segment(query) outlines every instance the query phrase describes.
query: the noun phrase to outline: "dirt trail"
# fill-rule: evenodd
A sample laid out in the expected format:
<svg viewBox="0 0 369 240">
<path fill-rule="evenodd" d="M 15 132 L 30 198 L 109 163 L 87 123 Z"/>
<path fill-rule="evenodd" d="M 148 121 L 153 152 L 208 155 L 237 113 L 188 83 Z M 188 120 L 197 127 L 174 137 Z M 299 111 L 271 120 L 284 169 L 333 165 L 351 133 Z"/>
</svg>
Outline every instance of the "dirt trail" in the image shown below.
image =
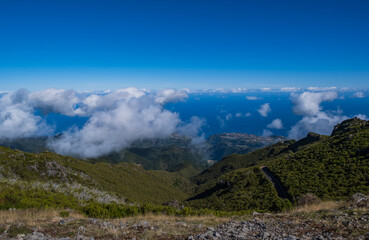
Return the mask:
<svg viewBox="0 0 369 240">
<path fill-rule="evenodd" d="M 277 192 L 279 197 L 286 199 L 287 198 L 287 194 L 286 192 L 279 181 L 278 180 L 268 168 L 264 166 L 263 166 L 260 168 L 262 171 L 270 181 L 271 181 L 275 188 Z"/>
</svg>

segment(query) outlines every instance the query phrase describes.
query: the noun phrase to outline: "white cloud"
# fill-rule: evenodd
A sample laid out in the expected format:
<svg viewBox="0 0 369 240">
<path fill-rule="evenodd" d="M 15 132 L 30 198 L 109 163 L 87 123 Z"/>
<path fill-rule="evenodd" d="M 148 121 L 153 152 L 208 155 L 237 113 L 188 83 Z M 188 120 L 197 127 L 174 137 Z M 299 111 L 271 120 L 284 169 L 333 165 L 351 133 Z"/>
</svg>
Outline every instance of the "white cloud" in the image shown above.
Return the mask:
<svg viewBox="0 0 369 240">
<path fill-rule="evenodd" d="M 233 88 L 228 90 L 232 93 L 242 93 L 247 91 L 247 89 L 245 88 Z"/>
<path fill-rule="evenodd" d="M 266 104 L 261 105 L 259 109 L 257 110 L 261 116 L 266 117 L 267 117 L 268 114 L 271 110 L 269 103 L 264 103 Z"/>
<path fill-rule="evenodd" d="M 187 94 L 191 93 L 191 89 L 187 88 L 182 88 L 184 89 L 180 89 L 183 91 L 187 93 Z"/>
<path fill-rule="evenodd" d="M 178 114 L 170 112 L 162 108 L 160 105 L 147 103 L 146 99 L 140 98 L 131 100 L 124 102 L 119 102 L 116 108 L 106 111 L 99 111 L 94 113 L 86 124 L 79 130 L 76 129 L 66 132 L 59 138 L 50 143 L 49 146 L 57 152 L 66 155 L 73 155 L 81 157 L 95 157 L 115 151 L 116 151 L 128 146 L 135 141 L 147 138 L 160 138 L 167 137 L 174 133 L 178 124 L 181 122 L 179 118 Z"/>
<path fill-rule="evenodd" d="M 193 137 L 197 137 L 198 133 L 200 132 L 202 127 L 204 126 L 206 122 L 205 119 L 200 118 L 196 116 L 191 117 L 191 118 L 189 123 L 183 123 L 181 126 L 177 127 L 177 132 L 182 135 L 193 138 Z"/>
<path fill-rule="evenodd" d="M 126 88 L 102 93 L 94 92 L 85 93 L 68 90 L 47 89 L 42 91 L 31 93 L 25 90 L 20 90 L 16 92 L 6 94 L 0 97 L 0 139 L 10 139 L 42 135 L 49 135 L 53 133 L 51 127 L 46 125 L 42 117 L 36 114 L 38 109 L 43 114 L 56 113 L 69 116 L 85 116 L 89 119 L 81 129 L 74 128 L 62 133 L 60 137 L 49 142 L 49 146 L 58 153 L 86 158 L 99 156 L 128 146 L 135 141 L 147 138 L 162 138 L 167 137 L 174 133 L 178 133 L 196 138 L 203 124 L 203 120 L 193 117 L 189 123 L 182 122 L 178 114 L 167 110 L 162 106 L 166 103 L 186 99 L 187 95 L 184 91 L 164 90 L 154 93 L 135 88 Z"/>
<path fill-rule="evenodd" d="M 33 107 L 42 111 L 44 115 L 45 115 L 51 112 L 58 113 L 69 116 L 73 116 L 76 115 L 76 105 L 80 101 L 75 91 L 71 90 L 57 89 L 46 89 L 41 91 L 35 92 L 29 94 L 29 102 Z"/>
<path fill-rule="evenodd" d="M 356 117 L 360 118 L 360 119 L 368 121 L 369 119 L 366 115 L 362 114 L 359 114 L 354 117 Z"/>
<path fill-rule="evenodd" d="M 205 144 L 206 140 L 205 141 L 205 136 L 204 134 L 198 135 L 201 130 L 201 129 L 206 123 L 205 119 L 200 118 L 196 116 L 192 116 L 190 122 L 185 124 L 181 126 L 177 127 L 177 132 L 182 135 L 191 138 L 191 143 L 198 147 L 199 147 L 199 144 Z"/>
<path fill-rule="evenodd" d="M 331 101 L 337 98 L 337 93 L 335 92 L 304 92 L 300 94 L 294 94 L 296 93 L 291 94 L 291 98 L 294 105 L 293 110 L 294 113 L 298 115 L 307 115 L 312 116 L 318 114 L 321 109 L 320 104 L 325 101 Z"/>
<path fill-rule="evenodd" d="M 226 94 L 231 93 L 244 93 L 248 91 L 248 89 L 244 88 L 219 88 L 215 89 L 191 89 L 191 93 L 222 93 Z"/>
<path fill-rule="evenodd" d="M 288 133 L 288 137 L 292 139 L 299 139 L 305 137 L 308 132 L 315 132 L 321 134 L 330 135 L 334 126 L 339 123 L 348 118 L 349 117 L 338 115 L 336 115 L 324 112 L 320 112 L 313 116 L 305 116 L 295 125 L 294 125 Z"/>
<path fill-rule="evenodd" d="M 261 98 L 254 96 L 246 96 L 246 99 L 251 101 L 260 100 Z"/>
<path fill-rule="evenodd" d="M 262 88 L 259 90 L 264 91 L 271 91 L 273 89 L 269 88 Z"/>
<path fill-rule="evenodd" d="M 98 93 L 85 96 L 85 97 L 82 101 L 81 106 L 75 111 L 78 115 L 83 116 L 91 116 L 94 112 L 99 111 L 105 111 L 115 109 L 119 103 L 143 97 L 148 94 L 145 90 L 138 89 L 133 87 L 128 88 L 120 89 L 114 91 L 110 91 L 106 94 L 98 94 Z"/>
<path fill-rule="evenodd" d="M 343 116 L 341 110 L 335 111 L 324 111 L 320 105 L 322 102 L 335 100 L 337 97 L 337 92 L 305 92 L 301 94 L 291 94 L 291 98 L 294 105 L 293 112 L 298 115 L 303 115 L 303 118 L 292 127 L 288 133 L 288 137 L 291 138 L 298 139 L 306 136 L 307 132 L 315 132 L 321 134 L 329 135 L 335 125 L 348 118 L 347 116 Z"/>
<path fill-rule="evenodd" d="M 333 91 L 337 90 L 337 87 L 308 87 L 307 90 L 312 91 Z"/>
<path fill-rule="evenodd" d="M 354 98 L 364 98 L 364 93 L 362 92 L 355 92 L 353 95 Z"/>
<path fill-rule="evenodd" d="M 176 132 L 183 134 L 188 130 L 188 135 L 194 136 L 196 131 L 202 126 L 202 122 L 197 119 L 193 118 L 189 124 L 183 124 L 178 114 L 169 111 L 163 108 L 163 105 L 169 102 L 180 101 L 188 97 L 187 93 L 183 91 L 176 91 L 172 89 L 162 90 L 153 95 L 145 91 L 134 88 L 129 88 L 111 92 L 106 95 L 91 95 L 84 99 L 81 113 L 91 116 L 83 128 L 79 130 L 74 129 L 64 133 L 61 137 L 48 144 L 58 153 L 83 157 L 95 157 L 115 151 L 127 147 L 135 141 L 144 139 L 155 138 L 162 138 L 167 137 Z"/>
<path fill-rule="evenodd" d="M 43 121 L 40 116 L 34 116 L 31 111 L 24 110 L 15 106 L 11 106 L 1 110 L 0 115 L 0 139 L 13 139 L 23 137 L 37 136 L 47 134 L 49 130 L 49 128 Z"/>
<path fill-rule="evenodd" d="M 227 114 L 225 118 L 227 121 L 231 120 L 233 116 L 231 115 L 233 114 L 228 113 L 230 114 Z"/>
<path fill-rule="evenodd" d="M 157 103 L 164 104 L 171 102 L 175 102 L 182 101 L 188 98 L 188 95 L 186 91 L 177 91 L 173 89 L 166 89 L 159 91 L 156 95 L 155 100 Z"/>
<path fill-rule="evenodd" d="M 243 116 L 243 114 L 241 113 L 236 113 L 235 116 L 236 117 L 238 118 Z"/>
<path fill-rule="evenodd" d="M 267 125 L 268 128 L 273 129 L 281 129 L 283 128 L 283 124 L 281 120 L 282 119 L 276 118 L 278 119 L 274 119 L 271 123 Z"/>
<path fill-rule="evenodd" d="M 267 129 L 264 129 L 262 135 L 262 136 L 267 137 L 274 135 L 273 134 L 273 132 Z"/>
<path fill-rule="evenodd" d="M 23 137 L 46 135 L 51 132 L 51 128 L 42 120 L 43 119 L 39 116 L 34 115 L 34 109 L 27 104 L 28 101 L 29 91 L 22 89 L 11 93 L 7 93 L 0 98 L 0 140 L 9 139 L 13 139 Z"/>
<path fill-rule="evenodd" d="M 217 119 L 219 123 L 220 128 L 224 128 L 225 127 L 225 123 L 224 119 L 222 119 L 218 114 Z"/>
<path fill-rule="evenodd" d="M 245 117 L 250 117 L 251 115 L 250 111 L 249 113 L 248 111 L 246 114 L 245 112 Z"/>
<path fill-rule="evenodd" d="M 295 92 L 300 90 L 302 88 L 292 87 L 283 87 L 285 88 L 281 88 L 280 91 L 285 92 Z"/>
</svg>

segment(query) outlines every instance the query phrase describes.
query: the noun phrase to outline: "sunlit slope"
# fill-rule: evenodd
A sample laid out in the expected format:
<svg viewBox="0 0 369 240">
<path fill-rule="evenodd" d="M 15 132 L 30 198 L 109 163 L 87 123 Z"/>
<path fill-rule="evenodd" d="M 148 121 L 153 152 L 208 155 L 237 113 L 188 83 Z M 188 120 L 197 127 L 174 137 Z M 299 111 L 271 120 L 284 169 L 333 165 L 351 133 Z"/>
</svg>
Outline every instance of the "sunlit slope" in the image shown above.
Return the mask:
<svg viewBox="0 0 369 240">
<path fill-rule="evenodd" d="M 229 211 L 251 209 L 263 211 L 281 210 L 296 202 L 299 197 L 306 193 L 313 193 L 323 200 L 336 199 L 346 199 L 356 192 L 369 193 L 369 122 L 355 118 L 343 122 L 336 126 L 331 136 L 321 136 L 310 132 L 307 137 L 298 141 L 288 141 L 270 146 L 245 155 L 230 155 L 192 179 L 198 185 L 195 196 L 188 199 L 187 204 L 196 208 L 206 207 L 218 210 L 225 210 Z M 288 196 L 289 203 L 279 197 L 273 185 L 260 170 L 261 165 L 268 167 L 284 189 Z"/>
<path fill-rule="evenodd" d="M 24 182 L 31 183 L 65 184 L 71 185 L 76 184 L 80 184 L 91 189 L 95 189 L 109 193 L 123 199 L 127 199 L 136 202 L 162 203 L 174 199 L 181 200 L 189 196 L 181 187 L 181 182 L 187 182 L 180 176 L 170 175 L 155 173 L 145 170 L 140 166 L 136 164 L 121 163 L 119 164 L 97 163 L 95 164 L 69 157 L 62 156 L 54 153 L 46 152 L 38 154 L 32 154 L 10 149 L 4 147 L 0 147 L 0 176 L 2 181 Z"/>
<path fill-rule="evenodd" d="M 331 136 L 317 142 L 310 147 L 284 158 L 279 158 L 267 164 L 283 184 L 291 199 L 295 201 L 297 197 L 305 193 L 314 193 L 319 197 L 325 199 L 340 199 L 348 197 L 357 192 L 369 193 L 369 125 L 367 121 L 361 120 L 356 118 L 347 120 L 336 126 Z"/>
</svg>

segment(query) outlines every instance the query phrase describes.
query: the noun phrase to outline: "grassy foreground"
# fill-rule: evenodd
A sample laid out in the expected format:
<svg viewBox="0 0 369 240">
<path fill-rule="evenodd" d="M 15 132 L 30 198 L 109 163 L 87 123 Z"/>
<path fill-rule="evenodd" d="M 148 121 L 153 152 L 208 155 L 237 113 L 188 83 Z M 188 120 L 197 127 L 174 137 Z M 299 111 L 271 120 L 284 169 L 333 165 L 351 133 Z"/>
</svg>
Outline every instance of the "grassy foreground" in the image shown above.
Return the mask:
<svg viewBox="0 0 369 240">
<path fill-rule="evenodd" d="M 230 220 L 230 218 L 225 217 L 203 216 L 180 217 L 176 216 L 160 215 L 149 214 L 118 219 L 98 219 L 90 218 L 75 212 L 70 212 L 68 217 L 60 217 L 60 211 L 52 210 L 0 210 L 0 240 L 2 235 L 5 239 L 30 234 L 37 232 L 43 236 L 49 236 L 55 238 L 60 238 L 64 237 L 75 238 L 82 235 L 85 237 L 93 237 L 96 239 L 130 239 L 134 238 L 147 239 L 181 239 L 185 238 L 189 235 L 199 233 L 209 228 Z"/>
<path fill-rule="evenodd" d="M 308 223 L 312 226 L 318 226 L 326 231 L 353 239 L 357 236 L 364 234 L 368 231 L 368 226 L 366 223 L 362 224 L 358 221 L 369 214 L 368 209 L 360 208 L 351 208 L 347 202 L 339 201 L 327 201 L 316 204 L 297 207 L 285 212 L 277 214 L 259 214 L 229 217 L 216 217 L 211 215 L 203 216 L 191 216 L 185 217 L 149 214 L 132 217 L 112 219 L 100 219 L 90 218 L 73 211 L 39 210 L 26 209 L 28 210 L 0 210 L 0 239 L 5 239 L 23 236 L 29 234 L 59 238 L 64 237 L 75 238 L 79 236 L 90 237 L 97 239 L 130 239 L 134 238 L 145 239 L 185 239 L 189 236 L 200 234 L 214 228 L 220 224 L 224 224 L 231 221 L 243 222 L 248 221 L 261 221 L 267 224 L 285 224 L 291 229 Z"/>
</svg>

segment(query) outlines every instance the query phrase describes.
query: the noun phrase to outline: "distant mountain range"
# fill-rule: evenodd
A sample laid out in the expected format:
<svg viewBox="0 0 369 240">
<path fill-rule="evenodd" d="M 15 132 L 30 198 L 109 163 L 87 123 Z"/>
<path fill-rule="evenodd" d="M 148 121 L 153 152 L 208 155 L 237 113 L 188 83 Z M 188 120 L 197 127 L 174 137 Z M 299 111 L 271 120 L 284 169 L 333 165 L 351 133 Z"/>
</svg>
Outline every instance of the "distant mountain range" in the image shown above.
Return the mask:
<svg viewBox="0 0 369 240">
<path fill-rule="evenodd" d="M 118 163 L 122 162 L 135 163 L 142 165 L 146 170 L 159 170 L 174 171 L 180 167 L 191 165 L 196 171 L 192 171 L 193 175 L 199 173 L 206 168 L 209 164 L 206 160 L 211 160 L 210 163 L 221 160 L 224 156 L 235 153 L 238 154 L 244 154 L 269 145 L 285 140 L 285 138 L 276 136 L 270 137 L 265 137 L 240 133 L 222 133 L 224 134 L 211 135 L 208 139 L 201 143 L 196 145 L 192 144 L 191 139 L 186 137 L 175 134 L 168 138 L 160 139 L 147 139 L 133 143 L 131 147 L 103 156 L 93 159 L 88 159 L 89 162 L 101 162 Z M 38 138 L 22 138 L 10 141 L 2 141 L 0 145 L 32 153 L 40 153 L 46 150 L 52 151 L 47 146 L 47 137 L 40 137 Z"/>
</svg>

